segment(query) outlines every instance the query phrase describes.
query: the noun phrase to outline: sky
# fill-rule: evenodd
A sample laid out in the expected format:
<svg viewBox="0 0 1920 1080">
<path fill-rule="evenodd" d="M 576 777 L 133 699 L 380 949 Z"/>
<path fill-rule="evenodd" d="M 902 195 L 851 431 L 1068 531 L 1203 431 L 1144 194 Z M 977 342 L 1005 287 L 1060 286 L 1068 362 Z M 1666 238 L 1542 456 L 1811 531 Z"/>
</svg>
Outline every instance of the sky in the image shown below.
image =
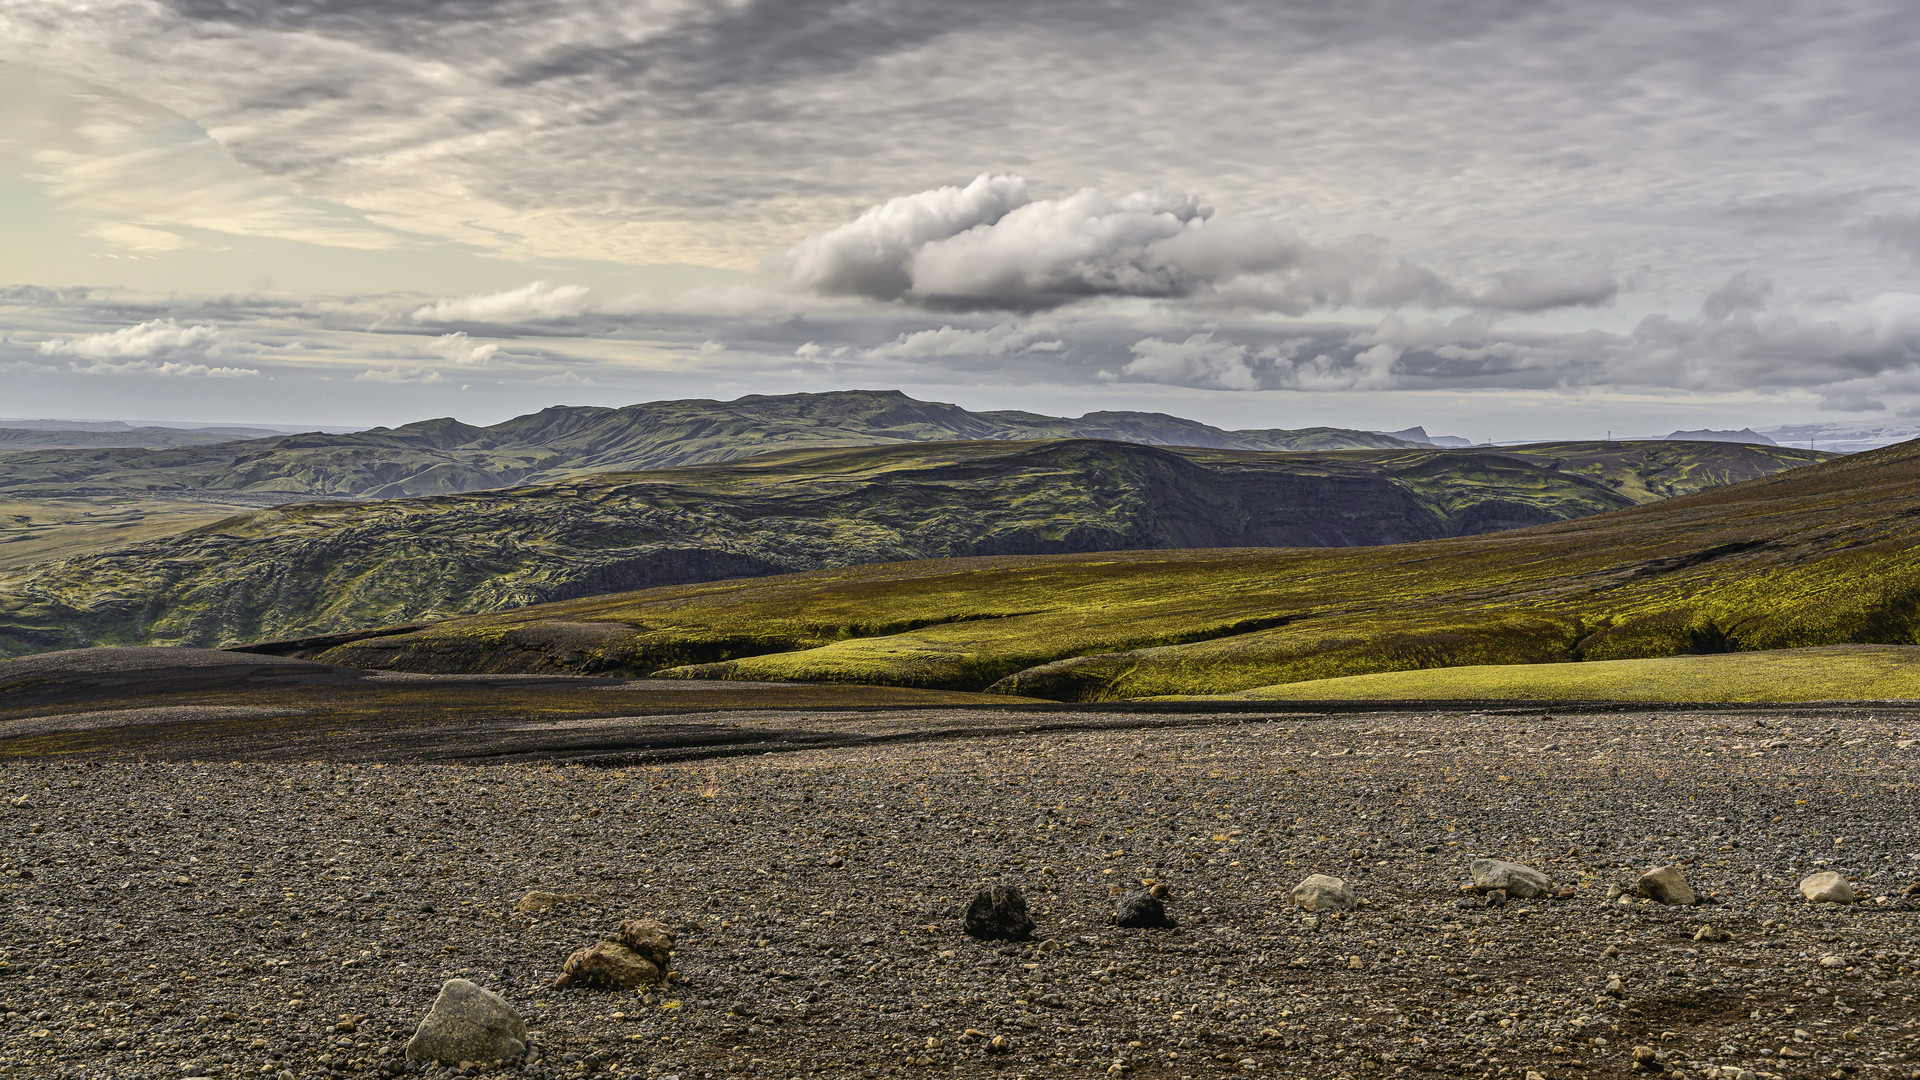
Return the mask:
<svg viewBox="0 0 1920 1080">
<path fill-rule="evenodd" d="M 0 415 L 358 427 L 447 415 L 483 424 L 551 405 L 893 387 L 924 399 L 1070 415 L 1104 409 L 1164 410 L 1231 427 L 1404 428 L 1503 440 L 1789 425 L 1920 427 L 1920 8 L 1900 0 L 1673 2 L 1520 0 L 969 0 L 0 0 Z"/>
</svg>

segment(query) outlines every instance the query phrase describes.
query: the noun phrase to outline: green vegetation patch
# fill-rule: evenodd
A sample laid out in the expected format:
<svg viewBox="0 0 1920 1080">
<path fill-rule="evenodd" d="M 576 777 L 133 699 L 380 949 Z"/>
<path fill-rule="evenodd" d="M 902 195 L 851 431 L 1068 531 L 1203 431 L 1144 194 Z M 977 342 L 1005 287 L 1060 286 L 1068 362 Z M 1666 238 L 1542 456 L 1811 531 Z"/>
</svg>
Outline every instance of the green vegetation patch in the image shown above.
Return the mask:
<svg viewBox="0 0 1920 1080">
<path fill-rule="evenodd" d="M 566 670 L 581 662 L 535 641 L 541 624 L 608 626 L 593 655 L 610 670 L 678 676 L 878 683 L 1088 700 L 1231 692 L 1304 680 L 1465 665 L 1554 663 L 1848 644 L 1916 644 L 1920 589 L 1920 444 L 1906 445 L 1608 514 L 1503 533 L 1383 547 L 1130 552 L 1046 557 L 1002 557 L 897 563 L 603 596 L 454 621 L 306 651 L 336 662 L 417 670 L 457 670 L 443 665 L 490 664 L 486 670 Z"/>
<path fill-rule="evenodd" d="M 1812 648 L 1621 660 L 1523 665 L 1478 665 L 1398 671 L 1298 682 L 1191 700 L 1452 701 L 1622 701 L 1712 703 L 1920 699 L 1920 647 L 1843 645 Z"/>
</svg>

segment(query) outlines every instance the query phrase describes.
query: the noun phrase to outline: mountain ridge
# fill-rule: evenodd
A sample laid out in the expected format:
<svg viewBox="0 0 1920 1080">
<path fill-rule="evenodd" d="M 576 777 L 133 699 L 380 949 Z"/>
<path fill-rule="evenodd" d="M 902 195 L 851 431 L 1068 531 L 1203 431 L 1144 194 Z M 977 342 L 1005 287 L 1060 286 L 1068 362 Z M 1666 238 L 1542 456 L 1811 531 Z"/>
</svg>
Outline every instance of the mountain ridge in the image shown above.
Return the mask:
<svg viewBox="0 0 1920 1080">
<path fill-rule="evenodd" d="M 1098 412 L 1072 419 L 1013 411 L 975 413 L 954 404 L 918 401 L 897 390 L 879 390 L 647 402 L 621 407 L 553 406 L 482 428 L 446 416 L 345 434 L 313 432 L 207 445 L 144 449 L 88 446 L 82 449 L 0 452 L 0 495 L 26 498 L 80 493 L 231 492 L 285 497 L 386 498 L 455 493 L 550 481 L 587 473 L 665 468 L 733 460 L 782 449 L 923 442 L 1087 438 L 1160 445 L 1263 451 L 1412 448 L 1415 444 L 1376 433 L 1331 428 L 1227 430 L 1164 413 Z"/>
</svg>

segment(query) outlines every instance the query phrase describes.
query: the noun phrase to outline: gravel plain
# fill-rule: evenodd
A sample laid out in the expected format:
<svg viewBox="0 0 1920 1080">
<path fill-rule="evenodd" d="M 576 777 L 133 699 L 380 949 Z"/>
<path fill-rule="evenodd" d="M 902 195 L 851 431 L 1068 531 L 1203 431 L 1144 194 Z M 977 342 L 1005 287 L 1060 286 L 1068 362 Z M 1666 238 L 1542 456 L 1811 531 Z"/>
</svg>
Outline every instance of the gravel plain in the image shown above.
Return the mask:
<svg viewBox="0 0 1920 1080">
<path fill-rule="evenodd" d="M 527 1077 L 918 1076 L 1457 1076 L 1920 1077 L 1920 907 L 1905 893 L 1920 877 L 1920 717 L 1864 707 L 1707 712 L 1238 714 L 1182 726 L 1065 728 L 668 761 L 595 764 L 105 760 L 114 754 L 12 760 L 0 768 L 0 1075 L 43 1077 L 327 1077 L 407 1073 L 402 1048 L 445 978 L 465 977 L 505 995 L 534 1033 Z M 550 989 L 564 958 L 633 917 L 659 918 L 679 934 L 673 982 L 648 993 Z M 1031 943 L 978 943 L 961 934 L 961 914 L 977 888 L 1018 885 L 1040 927 Z M 1567 896 L 1493 905 L 1461 888 L 1477 856 L 1513 859 L 1547 872 Z M 1677 860 L 1705 903 L 1683 909 L 1608 897 L 1644 870 Z M 1111 925 L 1115 890 L 1164 881 L 1178 929 L 1130 930 Z M 1344 878 L 1363 900 L 1354 913 L 1309 915 L 1290 906 L 1289 889 L 1315 871 Z M 1808 872 L 1840 869 L 1869 897 L 1852 906 L 1808 905 L 1794 887 Z M 881 723 L 885 716 L 814 711 L 780 718 L 783 731 Z M 539 912 L 516 907 L 534 889 L 575 896 Z"/>
</svg>

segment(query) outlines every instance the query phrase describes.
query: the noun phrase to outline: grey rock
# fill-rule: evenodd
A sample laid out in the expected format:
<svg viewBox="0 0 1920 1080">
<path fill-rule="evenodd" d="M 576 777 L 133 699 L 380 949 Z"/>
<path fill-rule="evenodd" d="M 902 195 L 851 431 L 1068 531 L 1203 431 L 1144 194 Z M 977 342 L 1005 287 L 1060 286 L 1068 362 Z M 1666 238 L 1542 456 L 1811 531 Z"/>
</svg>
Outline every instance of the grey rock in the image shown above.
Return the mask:
<svg viewBox="0 0 1920 1080">
<path fill-rule="evenodd" d="M 1852 904 L 1857 898 L 1851 885 L 1842 875 L 1833 871 L 1825 871 L 1805 877 L 1799 884 L 1799 890 L 1810 903 Z"/>
<path fill-rule="evenodd" d="M 1343 880 L 1327 875 L 1313 874 L 1292 889 L 1290 895 L 1293 902 L 1310 913 L 1328 910 L 1352 910 L 1358 902 L 1352 890 Z"/>
<path fill-rule="evenodd" d="M 525 1056 L 527 1035 L 523 1018 L 498 995 L 463 978 L 446 980 L 430 1010 L 405 1048 L 408 1061 L 428 1061 L 454 1065 L 467 1061 L 518 1063 Z"/>
<path fill-rule="evenodd" d="M 1475 859 L 1469 865 L 1469 870 L 1476 888 L 1482 891 L 1503 890 L 1515 899 L 1530 899 L 1544 895 L 1551 886 L 1551 880 L 1543 873 L 1525 865 L 1494 859 Z"/>
</svg>

